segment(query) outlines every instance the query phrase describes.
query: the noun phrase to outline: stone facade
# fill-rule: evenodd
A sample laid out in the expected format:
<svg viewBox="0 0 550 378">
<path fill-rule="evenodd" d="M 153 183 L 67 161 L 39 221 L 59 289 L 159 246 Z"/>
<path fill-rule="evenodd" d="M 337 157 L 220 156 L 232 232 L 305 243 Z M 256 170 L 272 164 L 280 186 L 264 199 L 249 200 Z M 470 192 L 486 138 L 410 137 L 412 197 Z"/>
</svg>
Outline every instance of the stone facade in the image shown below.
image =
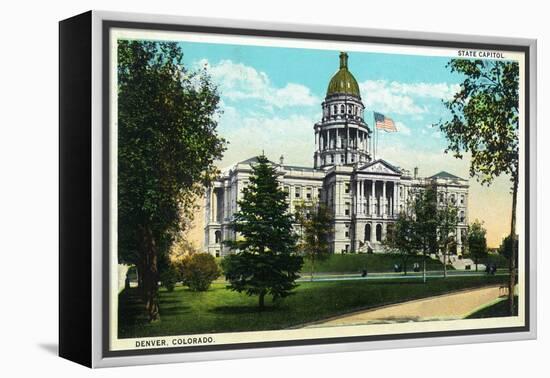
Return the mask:
<svg viewBox="0 0 550 378">
<path fill-rule="evenodd" d="M 293 213 L 296 205 L 303 201 L 325 202 L 332 211 L 334 219 L 334 232 L 330 239 L 332 253 L 383 252 L 384 248 L 382 243 L 400 212 L 405 211 L 408 202 L 420 191 L 432 184 L 436 189 L 439 204 L 451 203 L 458 207 L 459 223 L 456 232 L 457 250 L 452 252 L 460 255 L 463 250 L 468 221 L 468 181 L 443 171 L 435 175 L 424 178 L 418 176 L 416 167 L 413 174 L 382 159 L 374 159 L 372 155 L 372 130 L 364 119 L 364 108 L 357 83 L 347 67 L 347 54 L 341 53 L 340 58 L 340 69 L 331 80 L 325 100 L 322 104 L 322 120 L 314 125 L 315 149 L 312 168 L 284 164 L 283 157 L 276 163 L 281 187 L 288 193 L 289 211 Z M 231 252 L 222 242 L 236 237 L 230 227 L 233 214 L 238 210 L 238 202 L 242 197 L 242 188 L 247 187 L 255 157 L 237 163 L 221 175 L 206 192 L 205 237 L 204 249 L 213 255 L 222 256 Z"/>
</svg>

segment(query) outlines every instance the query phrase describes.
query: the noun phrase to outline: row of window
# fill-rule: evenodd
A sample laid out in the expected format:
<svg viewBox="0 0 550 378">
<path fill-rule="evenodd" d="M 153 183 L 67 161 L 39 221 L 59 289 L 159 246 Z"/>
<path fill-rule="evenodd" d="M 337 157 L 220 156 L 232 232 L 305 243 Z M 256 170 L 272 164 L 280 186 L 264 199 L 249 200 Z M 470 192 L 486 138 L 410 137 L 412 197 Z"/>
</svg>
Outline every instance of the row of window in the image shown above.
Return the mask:
<svg viewBox="0 0 550 378">
<path fill-rule="evenodd" d="M 329 155 L 325 155 L 323 159 L 322 160 L 323 165 L 339 163 L 346 163 L 344 154 L 340 154 L 339 156 L 339 160 L 337 163 L 335 154 L 331 154 Z M 350 159 L 349 163 L 355 163 L 356 161 L 362 162 L 365 160 L 363 156 L 364 155 L 358 154 L 359 159 L 357 160 L 357 154 L 350 154 Z"/>
<path fill-rule="evenodd" d="M 303 198 L 304 192 L 305 192 L 305 198 L 309 200 L 313 198 L 313 190 L 315 190 L 311 187 L 305 187 L 305 191 L 304 188 L 300 186 L 294 186 L 294 198 L 298 199 Z M 290 197 L 290 186 L 284 186 L 284 192 L 287 193 L 287 198 Z M 321 188 L 317 188 L 317 197 L 319 198 L 321 195 Z"/>
<path fill-rule="evenodd" d="M 346 106 L 343 104 L 338 105 L 334 104 L 333 105 L 324 107 L 323 111 L 324 117 L 330 116 L 334 116 L 340 114 L 346 114 Z M 359 106 L 352 104 L 348 104 L 347 107 L 347 114 L 350 115 L 357 116 L 361 116 L 361 110 L 362 110 Z"/>
<path fill-rule="evenodd" d="M 448 202 L 452 204 L 456 204 L 457 202 L 457 198 L 454 193 L 450 193 L 448 198 Z M 439 203 L 444 203 L 445 201 L 445 193 L 439 193 Z M 459 200 L 460 204 L 463 205 L 464 205 L 465 201 L 465 195 L 460 195 Z"/>
</svg>

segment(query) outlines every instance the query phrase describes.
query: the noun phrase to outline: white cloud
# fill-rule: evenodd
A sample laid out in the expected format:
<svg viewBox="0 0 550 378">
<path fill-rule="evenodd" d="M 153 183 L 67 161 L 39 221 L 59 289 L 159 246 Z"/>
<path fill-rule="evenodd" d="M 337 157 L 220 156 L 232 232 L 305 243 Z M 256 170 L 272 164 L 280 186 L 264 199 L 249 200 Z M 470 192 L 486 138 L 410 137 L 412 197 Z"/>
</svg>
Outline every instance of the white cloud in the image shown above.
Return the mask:
<svg viewBox="0 0 550 378">
<path fill-rule="evenodd" d="M 288 83 L 283 87 L 276 87 L 271 83 L 267 74 L 249 66 L 229 60 L 223 60 L 216 64 L 212 65 L 205 59 L 201 59 L 197 64 L 201 66 L 208 66 L 208 70 L 212 76 L 214 80 L 220 87 L 222 97 L 232 100 L 253 99 L 262 101 L 268 106 L 279 108 L 294 106 L 311 106 L 320 104 L 321 100 L 314 96 L 308 87 L 294 83 Z"/>
<path fill-rule="evenodd" d="M 360 87 L 364 103 L 366 107 L 377 111 L 411 115 L 417 116 L 428 111 L 427 106 L 418 104 L 418 99 L 424 99 L 428 98 L 437 99 L 450 99 L 459 88 L 460 85 L 444 83 L 402 83 L 394 81 L 390 82 L 383 80 L 369 80 L 360 83 Z"/>
<path fill-rule="evenodd" d="M 399 93 L 392 92 L 391 88 L 385 80 L 368 80 L 360 84 L 360 88 L 363 101 L 367 109 L 371 109 L 382 112 L 389 112 L 399 114 L 417 114 L 426 112 L 426 109 L 416 104 L 410 96 Z"/>
<path fill-rule="evenodd" d="M 254 115 L 248 116 L 241 116 L 233 107 L 228 111 L 227 107 L 220 121 L 220 133 L 230 142 L 220 166 L 227 167 L 237 162 L 259 154 L 263 151 L 271 159 L 278 160 L 279 156 L 284 155 L 286 163 L 293 164 L 311 166 L 313 159 L 314 144 L 313 119 L 304 115 L 293 114 L 287 117 Z"/>
<path fill-rule="evenodd" d="M 388 84 L 393 93 L 397 93 L 405 95 L 443 99 L 447 100 L 452 98 L 456 92 L 458 92 L 460 88 L 460 84 L 436 83 L 426 83 L 422 82 L 418 83 L 400 83 L 394 81 Z"/>
<path fill-rule="evenodd" d="M 396 123 L 396 127 L 398 131 L 399 132 L 405 135 L 411 135 L 411 129 L 402 122 L 398 121 Z"/>
</svg>

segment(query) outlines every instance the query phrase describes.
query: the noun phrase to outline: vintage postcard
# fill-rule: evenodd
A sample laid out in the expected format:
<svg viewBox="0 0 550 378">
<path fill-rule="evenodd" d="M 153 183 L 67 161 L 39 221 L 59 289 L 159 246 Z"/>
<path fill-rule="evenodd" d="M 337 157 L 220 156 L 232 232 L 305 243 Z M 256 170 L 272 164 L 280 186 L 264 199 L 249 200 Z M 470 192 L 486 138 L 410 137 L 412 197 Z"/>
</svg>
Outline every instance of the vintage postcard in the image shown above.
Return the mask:
<svg viewBox="0 0 550 378">
<path fill-rule="evenodd" d="M 107 350 L 124 356 L 141 351 L 164 353 L 261 347 L 463 335 L 524 330 L 528 318 L 526 172 L 526 53 L 513 49 L 386 40 L 349 40 L 319 36 L 258 35 L 243 33 L 112 27 L 108 40 L 109 219 Z"/>
</svg>

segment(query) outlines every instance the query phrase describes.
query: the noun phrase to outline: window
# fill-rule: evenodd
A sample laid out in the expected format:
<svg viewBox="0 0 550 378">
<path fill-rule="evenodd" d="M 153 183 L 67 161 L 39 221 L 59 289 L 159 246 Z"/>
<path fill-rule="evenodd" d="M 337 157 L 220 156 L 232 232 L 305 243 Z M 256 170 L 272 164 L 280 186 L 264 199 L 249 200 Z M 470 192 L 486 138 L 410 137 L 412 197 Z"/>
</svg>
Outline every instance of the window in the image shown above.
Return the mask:
<svg viewBox="0 0 550 378">
<path fill-rule="evenodd" d="M 341 163 L 345 163 L 345 156 L 346 155 L 342 154 L 340 156 L 340 161 Z"/>
<path fill-rule="evenodd" d="M 308 187 L 306 190 L 306 197 L 307 199 L 311 199 L 312 197 L 312 191 L 311 187 Z"/>
<path fill-rule="evenodd" d="M 381 242 L 382 238 L 382 225 L 378 224 L 377 226 L 376 224 L 376 240 L 377 242 Z"/>
<path fill-rule="evenodd" d="M 215 256 L 218 257 L 220 257 L 220 251 L 218 250 L 215 251 Z"/>
<path fill-rule="evenodd" d="M 295 198 L 300 198 L 301 196 L 301 187 L 297 186 L 295 189 Z"/>
<path fill-rule="evenodd" d="M 345 224 L 345 237 L 348 238 L 349 236 L 349 232 L 350 226 L 349 224 Z"/>
<path fill-rule="evenodd" d="M 323 189 L 319 188 L 317 190 L 317 195 L 319 199 L 321 196 L 321 190 Z"/>
<path fill-rule="evenodd" d="M 369 224 L 368 223 L 365 227 L 365 231 L 364 240 L 367 241 L 371 241 L 371 225 Z"/>
<path fill-rule="evenodd" d="M 330 156 L 331 163 L 334 163 L 334 156 L 332 153 Z"/>
<path fill-rule="evenodd" d="M 217 244 L 221 242 L 221 231 L 217 230 L 216 232 L 215 230 L 215 243 Z"/>
<path fill-rule="evenodd" d="M 344 105 L 341 105 L 340 108 L 340 113 L 343 114 L 345 113 L 345 110 Z"/>
<path fill-rule="evenodd" d="M 345 204 L 345 215 L 348 216 L 350 215 L 350 204 L 351 203 L 347 202 Z"/>
<path fill-rule="evenodd" d="M 463 195 L 461 195 L 460 200 L 460 204 L 463 205 L 464 205 L 465 201 L 465 196 Z"/>
<path fill-rule="evenodd" d="M 351 161 L 352 163 L 355 162 L 355 156 L 353 153 L 351 156 Z"/>
<path fill-rule="evenodd" d="M 345 183 L 345 192 L 347 195 L 350 191 L 350 183 Z"/>
<path fill-rule="evenodd" d="M 461 211 L 459 217 L 460 222 L 464 222 L 465 218 L 465 212 L 463 211 Z"/>
</svg>

